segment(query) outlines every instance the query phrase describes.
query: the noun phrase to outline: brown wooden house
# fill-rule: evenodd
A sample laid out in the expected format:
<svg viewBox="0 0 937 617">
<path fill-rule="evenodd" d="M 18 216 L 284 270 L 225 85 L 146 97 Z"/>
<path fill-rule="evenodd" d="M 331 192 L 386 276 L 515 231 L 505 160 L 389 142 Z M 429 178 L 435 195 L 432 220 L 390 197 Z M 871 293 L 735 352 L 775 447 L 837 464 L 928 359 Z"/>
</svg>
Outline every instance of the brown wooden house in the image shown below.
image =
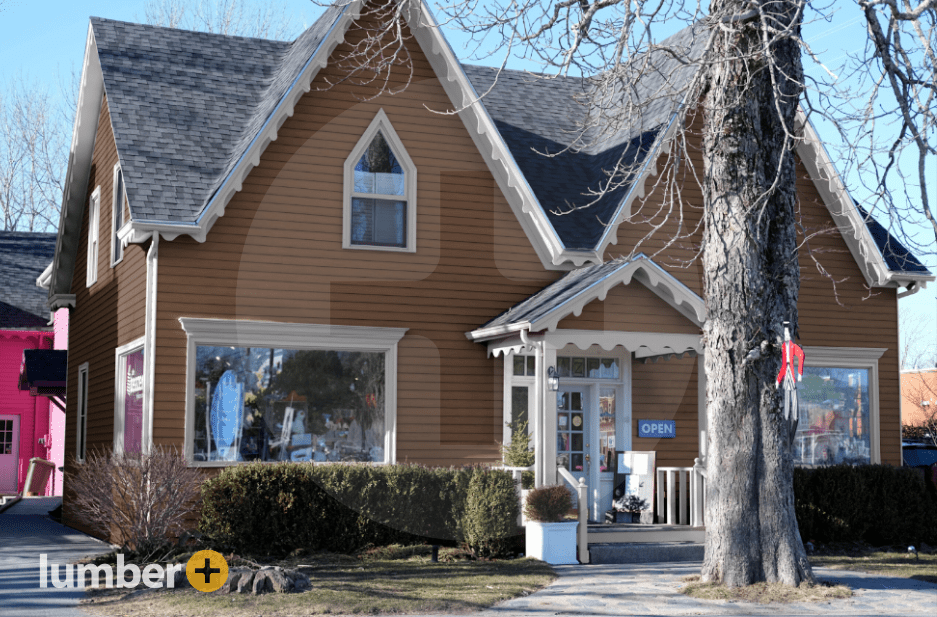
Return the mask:
<svg viewBox="0 0 937 617">
<path fill-rule="evenodd" d="M 512 420 L 527 420 L 537 452 L 537 482 L 555 483 L 557 461 L 589 479 L 594 514 L 609 507 L 612 478 L 608 451 L 655 451 L 659 466 L 688 466 L 706 450 L 700 327 L 706 317 L 699 264 L 674 265 L 694 252 L 689 242 L 666 247 L 666 228 L 631 253 L 652 224 L 631 219 L 632 210 L 661 198 L 644 188 L 678 123 L 694 121 L 679 100 L 601 151 L 542 156 L 563 149 L 576 116 L 577 79 L 540 80 L 507 70 L 487 97 L 494 70 L 461 65 L 425 8 L 410 17 L 413 75 L 405 90 L 372 98 L 366 86 L 343 80 L 339 58 L 360 35 L 362 0 L 335 5 L 292 43 L 182 31 L 92 18 L 49 296 L 52 308 L 71 307 L 67 451 L 78 461 L 93 447 L 137 450 L 164 443 L 182 447 L 194 466 L 217 467 L 250 460 L 416 462 L 441 466 L 496 461 Z M 825 425 L 804 417 L 796 454 L 804 465 L 830 460 L 901 464 L 897 297 L 935 278 L 854 205 L 811 126 L 805 123 L 798 182 L 803 221 L 834 230 L 811 241 L 837 288 L 803 255 L 798 339 L 808 355 L 802 410 L 839 414 L 844 421 Z M 589 208 L 561 213 L 595 187 L 610 156 L 636 161 L 640 174 Z M 687 217 L 700 216 L 700 190 L 686 187 Z M 662 437 L 639 437 L 641 421 L 675 429 Z M 558 395 L 547 389 L 551 370 L 559 376 Z"/>
</svg>

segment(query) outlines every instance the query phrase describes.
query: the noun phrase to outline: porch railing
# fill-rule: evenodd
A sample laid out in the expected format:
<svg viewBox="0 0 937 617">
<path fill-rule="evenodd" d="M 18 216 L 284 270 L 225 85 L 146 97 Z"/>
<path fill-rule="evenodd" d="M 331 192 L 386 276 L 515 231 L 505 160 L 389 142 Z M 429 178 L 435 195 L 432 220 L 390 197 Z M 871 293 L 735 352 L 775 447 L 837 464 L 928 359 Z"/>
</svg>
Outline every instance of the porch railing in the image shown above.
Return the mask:
<svg viewBox="0 0 937 617">
<path fill-rule="evenodd" d="M 500 466 L 494 468 L 506 471 L 511 474 L 514 481 L 516 494 L 519 502 L 519 512 L 517 520 L 517 524 L 519 527 L 525 524 L 523 512 L 525 506 L 522 479 L 523 472 L 533 470 L 533 466 L 525 467 Z"/>
<path fill-rule="evenodd" d="M 564 466 L 557 466 L 557 473 L 561 477 L 577 492 L 578 514 L 577 541 L 577 552 L 580 563 L 584 564 L 589 563 L 588 540 L 588 513 L 589 507 L 588 492 L 588 488 L 584 477 L 577 480 Z"/>
<path fill-rule="evenodd" d="M 657 467 L 656 495 L 658 522 L 672 525 L 689 525 L 695 527 L 704 527 L 705 471 L 705 467 L 701 459 L 695 458 L 693 467 Z"/>
</svg>

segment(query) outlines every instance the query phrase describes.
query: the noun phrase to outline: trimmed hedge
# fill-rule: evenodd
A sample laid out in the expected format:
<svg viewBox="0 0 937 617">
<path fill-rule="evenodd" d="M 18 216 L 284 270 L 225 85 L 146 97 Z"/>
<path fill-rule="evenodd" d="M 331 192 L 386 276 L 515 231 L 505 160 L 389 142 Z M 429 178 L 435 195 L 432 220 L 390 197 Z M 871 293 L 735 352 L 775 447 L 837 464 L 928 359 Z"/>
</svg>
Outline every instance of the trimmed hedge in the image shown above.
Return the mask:
<svg viewBox="0 0 937 617">
<path fill-rule="evenodd" d="M 445 469 L 408 465 L 375 466 L 350 464 L 315 465 L 306 463 L 252 464 L 229 467 L 203 484 L 200 532 L 227 548 L 243 554 L 264 555 L 285 555 L 297 549 L 320 550 L 348 553 L 367 547 L 422 542 L 449 543 L 466 541 L 466 524 L 471 524 L 477 550 L 489 551 L 489 543 L 516 532 L 516 501 L 511 476 L 505 472 L 484 470 L 479 468 Z M 510 518 L 510 528 L 498 527 L 494 518 L 487 521 L 465 516 L 469 501 L 486 504 L 492 512 L 508 512 L 513 504 L 514 518 Z M 476 475 L 484 475 L 489 481 L 472 483 Z M 501 484 L 510 485 L 510 493 L 501 489 Z"/>
<path fill-rule="evenodd" d="M 507 539 L 516 534 L 519 506 L 514 479 L 508 472 L 490 470 L 476 470 L 469 483 L 463 520 L 465 542 L 477 556 L 496 556 L 507 551 Z"/>
<path fill-rule="evenodd" d="M 804 541 L 824 542 L 863 541 L 876 546 L 924 542 L 937 543 L 937 496 L 932 488 L 928 487 L 916 470 L 884 465 L 867 465 L 861 466 L 837 465 L 812 469 L 794 469 L 795 507 L 801 536 Z"/>
</svg>

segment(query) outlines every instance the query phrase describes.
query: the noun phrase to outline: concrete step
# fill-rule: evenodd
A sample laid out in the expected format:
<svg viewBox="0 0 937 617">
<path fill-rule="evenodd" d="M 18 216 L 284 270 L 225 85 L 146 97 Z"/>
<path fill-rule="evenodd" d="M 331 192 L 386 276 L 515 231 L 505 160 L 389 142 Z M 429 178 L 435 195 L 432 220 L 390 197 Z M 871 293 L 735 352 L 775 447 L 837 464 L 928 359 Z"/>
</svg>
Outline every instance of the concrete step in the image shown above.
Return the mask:
<svg viewBox="0 0 937 617">
<path fill-rule="evenodd" d="M 704 544 L 693 542 L 652 542 L 646 543 L 629 542 L 625 543 L 589 544 L 590 563 L 597 564 L 657 563 L 670 562 L 685 562 L 702 561 L 704 556 Z"/>
<path fill-rule="evenodd" d="M 705 527 L 691 527 L 683 525 L 652 525 L 630 524 L 590 524 L 588 528 L 588 544 L 634 543 L 683 542 L 701 543 L 705 542 Z"/>
</svg>

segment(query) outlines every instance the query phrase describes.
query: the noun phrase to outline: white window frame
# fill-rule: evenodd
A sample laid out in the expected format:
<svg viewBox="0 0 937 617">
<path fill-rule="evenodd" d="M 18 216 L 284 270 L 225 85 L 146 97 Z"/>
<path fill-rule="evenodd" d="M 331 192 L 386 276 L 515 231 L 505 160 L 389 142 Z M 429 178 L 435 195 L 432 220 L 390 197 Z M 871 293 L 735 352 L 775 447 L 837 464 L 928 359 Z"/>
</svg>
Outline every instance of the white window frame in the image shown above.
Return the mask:
<svg viewBox="0 0 937 617">
<path fill-rule="evenodd" d="M 397 346 L 408 329 L 353 326 L 332 326 L 328 325 L 182 317 L 178 319 L 187 336 L 185 420 L 185 453 L 191 467 L 219 467 L 242 464 L 236 461 L 194 461 L 196 350 L 198 346 L 258 347 L 309 350 L 357 351 L 385 354 L 385 373 L 384 462 L 374 464 L 392 464 L 396 462 L 397 411 Z"/>
<path fill-rule="evenodd" d="M 417 170 L 383 109 L 380 109 L 351 152 L 344 164 L 343 215 L 343 234 L 342 247 L 348 249 L 405 252 L 415 252 L 417 244 L 416 231 L 417 195 Z M 407 205 L 406 242 L 405 247 L 380 246 L 365 244 L 352 244 L 351 236 L 352 200 L 355 197 L 401 201 L 405 201 Z M 380 130 L 405 173 L 405 188 L 404 195 L 388 196 L 376 194 L 360 194 L 354 192 L 354 168 Z"/>
<path fill-rule="evenodd" d="M 98 185 L 90 196 L 89 203 L 89 216 L 87 246 L 86 287 L 90 287 L 97 282 L 100 236 L 99 230 L 100 226 L 100 199 L 101 189 Z"/>
<path fill-rule="evenodd" d="M 803 346 L 805 357 L 804 363 L 805 367 L 857 369 L 869 369 L 869 396 L 870 408 L 869 412 L 870 428 L 870 464 L 881 464 L 879 384 L 879 376 L 878 361 L 887 349 L 883 348 L 859 348 L 839 347 Z"/>
<path fill-rule="evenodd" d="M 126 366 L 126 357 L 144 348 L 145 337 L 141 337 L 115 349 L 115 372 L 114 423 L 113 450 L 116 456 L 123 455 L 123 450 L 125 427 L 125 411 L 124 407 L 125 397 L 125 390 L 121 376 Z M 149 411 L 146 404 L 147 398 L 145 378 L 143 396 L 144 404 L 141 431 L 141 452 L 150 452 L 150 436 L 146 427 L 153 425 L 149 420 Z M 144 356 L 144 375 L 146 372 L 146 356 Z"/>
<path fill-rule="evenodd" d="M 528 434 L 532 444 L 535 438 L 534 428 L 536 409 L 535 389 L 536 383 L 536 364 L 539 360 L 538 354 L 531 352 L 510 352 L 504 354 L 504 380 L 502 430 L 502 444 L 506 446 L 510 444 L 512 440 L 513 388 L 518 387 L 526 387 L 528 391 Z M 514 375 L 513 370 L 514 359 L 519 356 L 525 357 L 525 375 Z M 533 375 L 526 375 L 526 357 L 535 357 L 535 371 Z"/>
<path fill-rule="evenodd" d="M 87 419 L 88 387 L 90 384 L 89 367 L 89 363 L 85 362 L 78 367 L 77 399 L 76 428 L 76 459 L 78 463 L 84 463 L 86 459 L 87 447 Z"/>
<path fill-rule="evenodd" d="M 124 250 L 121 240 L 118 236 L 119 228 L 123 226 L 123 197 L 126 193 L 125 179 L 122 178 L 122 171 L 120 163 L 114 165 L 112 184 L 113 199 L 112 208 L 112 226 L 110 254 L 110 267 L 112 268 L 122 261 Z M 118 195 L 118 179 L 120 179 L 122 188 L 121 195 Z M 117 221 L 118 213 L 121 215 L 121 223 L 119 226 Z"/>
</svg>

